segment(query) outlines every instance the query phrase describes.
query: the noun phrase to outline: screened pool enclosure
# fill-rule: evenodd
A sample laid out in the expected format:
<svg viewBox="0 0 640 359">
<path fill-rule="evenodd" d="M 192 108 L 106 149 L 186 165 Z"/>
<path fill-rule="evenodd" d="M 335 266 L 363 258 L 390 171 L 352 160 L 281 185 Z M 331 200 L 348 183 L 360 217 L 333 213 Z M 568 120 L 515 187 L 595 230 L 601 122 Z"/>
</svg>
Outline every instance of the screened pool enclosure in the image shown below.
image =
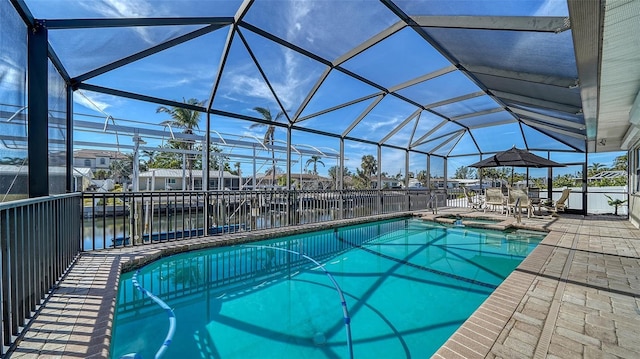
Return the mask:
<svg viewBox="0 0 640 359">
<path fill-rule="evenodd" d="M 458 168 L 514 146 L 574 166 L 567 171 L 575 177 L 586 176 L 587 153 L 620 150 L 624 130 L 618 132 L 598 121 L 598 68 L 602 55 L 597 45 L 603 34 L 599 24 L 604 13 L 600 2 L 564 1 L 318 1 L 250 1 L 128 2 L 10 1 L 2 1 L 3 53 L 10 54 L 3 62 L 1 117 L 4 168 L 2 183 L 5 199 L 61 193 L 78 189 L 80 166 L 99 171 L 98 159 L 122 166 L 117 154 L 129 156 L 127 172 L 102 166 L 131 189 L 150 188 L 136 176 L 152 165 L 169 166 L 152 160 L 152 155 L 173 159 L 175 168 L 227 169 L 243 178 L 247 189 L 261 185 L 301 188 L 305 172 L 332 178 L 332 189 L 345 188 L 344 175 L 357 173 L 365 156 L 373 157 L 375 171 L 367 170 L 369 189 L 393 176 L 404 187 L 417 178 L 427 188 L 432 178 L 451 179 Z M 170 112 L 157 111 L 161 108 L 201 114 L 192 124 L 177 123 Z M 224 189 L 223 181 L 210 181 L 220 174 L 202 170 L 199 181 L 214 189 Z M 102 158 L 80 159 L 73 154 L 88 149 L 110 153 Z M 186 173 L 182 189 L 202 188 Z M 528 176 L 555 176 L 545 171 Z M 268 178 L 274 171 L 283 179 Z M 153 189 L 172 187 L 161 183 Z"/>
<path fill-rule="evenodd" d="M 640 187 L 637 175 L 640 131 L 640 49 L 636 36 L 640 31 L 640 1 L 608 0 L 345 0 L 164 0 L 0 0 L 0 234 L 3 355 L 16 341 L 38 306 L 82 251 L 156 243 L 226 233 L 382 215 L 393 215 L 467 204 L 457 202 L 469 189 L 479 193 L 488 186 L 534 187 L 548 198 L 558 198 L 563 189 L 572 189 L 567 208 L 577 214 L 599 213 L 594 202 L 603 203 L 606 212 L 626 214 L 634 224 L 640 223 L 635 196 Z M 511 168 L 474 170 L 470 165 L 515 146 L 564 166 L 541 169 Z"/>
</svg>

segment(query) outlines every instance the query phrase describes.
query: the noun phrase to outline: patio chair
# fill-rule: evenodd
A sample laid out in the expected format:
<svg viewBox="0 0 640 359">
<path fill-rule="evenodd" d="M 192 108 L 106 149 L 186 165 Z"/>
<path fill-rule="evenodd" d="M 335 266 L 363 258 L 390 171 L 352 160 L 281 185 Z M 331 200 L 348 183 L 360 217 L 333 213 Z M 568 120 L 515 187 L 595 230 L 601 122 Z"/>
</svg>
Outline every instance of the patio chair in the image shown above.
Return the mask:
<svg viewBox="0 0 640 359">
<path fill-rule="evenodd" d="M 539 208 L 541 209 L 544 208 L 545 210 L 550 211 L 552 215 L 557 216 L 557 212 L 564 212 L 566 208 L 566 202 L 572 189 L 564 189 L 560 197 L 557 201 L 550 203 L 552 204 L 547 204 L 541 203 Z"/>
<path fill-rule="evenodd" d="M 504 210 L 505 198 L 500 188 L 492 187 L 494 188 L 487 188 L 485 191 L 485 205 L 484 209 L 485 213 L 487 209 L 490 205 L 494 211 L 498 205 L 502 211 Z"/>
<path fill-rule="evenodd" d="M 468 191 L 466 187 L 462 187 L 463 189 L 464 195 L 467 200 L 467 206 L 472 208 L 478 210 L 482 209 L 482 201 L 474 194 Z"/>
<path fill-rule="evenodd" d="M 509 191 L 507 203 L 506 205 L 507 209 L 507 217 L 513 208 L 514 215 L 518 209 L 525 208 L 527 209 L 527 217 L 530 218 L 533 211 L 533 206 L 526 190 L 512 188 Z M 515 208 L 517 204 L 519 208 Z"/>
<path fill-rule="evenodd" d="M 532 187 L 528 188 L 528 195 L 530 199 L 533 206 L 539 206 L 541 200 L 540 197 L 540 188 L 536 187 Z"/>
</svg>

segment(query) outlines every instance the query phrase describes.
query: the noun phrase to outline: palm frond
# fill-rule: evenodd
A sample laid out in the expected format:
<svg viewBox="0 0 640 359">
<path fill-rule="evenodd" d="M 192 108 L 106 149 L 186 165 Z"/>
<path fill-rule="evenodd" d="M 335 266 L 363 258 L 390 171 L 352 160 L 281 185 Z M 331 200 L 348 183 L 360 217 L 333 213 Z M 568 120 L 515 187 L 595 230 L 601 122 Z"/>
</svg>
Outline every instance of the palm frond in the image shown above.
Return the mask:
<svg viewBox="0 0 640 359">
<path fill-rule="evenodd" d="M 268 108 L 260 107 L 254 107 L 253 110 L 254 110 L 262 115 L 263 118 L 268 121 L 273 121 L 272 117 L 271 112 Z"/>
</svg>

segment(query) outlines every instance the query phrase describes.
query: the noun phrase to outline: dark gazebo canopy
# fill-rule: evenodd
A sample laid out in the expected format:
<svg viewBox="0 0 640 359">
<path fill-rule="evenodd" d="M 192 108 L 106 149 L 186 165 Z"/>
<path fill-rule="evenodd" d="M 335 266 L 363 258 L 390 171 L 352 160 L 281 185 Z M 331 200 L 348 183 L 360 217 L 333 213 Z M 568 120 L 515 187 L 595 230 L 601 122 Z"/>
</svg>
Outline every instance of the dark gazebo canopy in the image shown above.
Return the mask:
<svg viewBox="0 0 640 359">
<path fill-rule="evenodd" d="M 511 149 L 498 153 L 478 162 L 468 165 L 471 167 L 477 168 L 506 167 L 532 167 L 536 168 L 559 167 L 564 167 L 564 165 L 536 155 L 528 151 L 514 147 Z"/>
</svg>

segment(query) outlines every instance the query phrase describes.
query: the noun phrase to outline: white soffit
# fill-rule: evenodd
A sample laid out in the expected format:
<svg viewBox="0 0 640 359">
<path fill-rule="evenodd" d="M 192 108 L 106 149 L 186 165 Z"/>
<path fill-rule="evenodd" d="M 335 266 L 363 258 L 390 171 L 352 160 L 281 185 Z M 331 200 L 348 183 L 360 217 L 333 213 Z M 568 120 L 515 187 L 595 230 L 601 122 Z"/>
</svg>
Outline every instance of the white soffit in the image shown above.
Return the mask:
<svg viewBox="0 0 640 359">
<path fill-rule="evenodd" d="M 600 98 L 597 139 L 622 139 L 629 128 L 629 111 L 640 89 L 640 35 L 640 1 L 634 0 L 606 0 L 605 11 L 602 56 L 600 92 Z"/>
</svg>

